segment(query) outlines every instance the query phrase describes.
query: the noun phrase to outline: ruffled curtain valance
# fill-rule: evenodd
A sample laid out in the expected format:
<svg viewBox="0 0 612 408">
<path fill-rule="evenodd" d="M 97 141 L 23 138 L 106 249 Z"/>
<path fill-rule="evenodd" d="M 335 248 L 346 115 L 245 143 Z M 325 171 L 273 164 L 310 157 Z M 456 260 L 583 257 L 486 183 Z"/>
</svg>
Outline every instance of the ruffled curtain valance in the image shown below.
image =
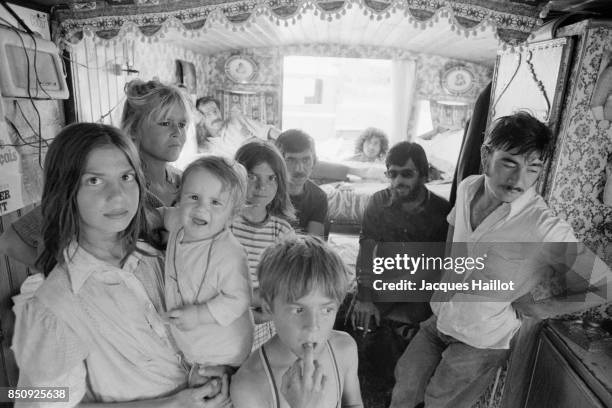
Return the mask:
<svg viewBox="0 0 612 408">
<path fill-rule="evenodd" d="M 441 17 L 450 19 L 453 29 L 467 36 L 476 35 L 478 31 L 493 27 L 501 41 L 514 46 L 525 41 L 529 35 L 541 22 L 538 18 L 539 8 L 524 0 L 359 0 L 243 0 L 225 2 L 221 0 L 209 0 L 203 5 L 201 1 L 191 0 L 97 0 L 72 3 L 66 8 L 55 8 L 52 18 L 59 23 L 55 38 L 59 42 L 78 43 L 85 35 L 104 40 L 117 40 L 128 34 L 137 34 L 154 41 L 160 39 L 169 28 L 177 28 L 187 35 L 200 35 L 210 24 L 222 24 L 233 30 L 244 30 L 254 19 L 263 15 L 278 24 L 294 24 L 304 13 L 312 11 L 323 20 L 341 19 L 347 8 L 358 7 L 371 19 L 382 20 L 396 13 L 403 13 L 415 26 L 425 30 Z"/>
</svg>

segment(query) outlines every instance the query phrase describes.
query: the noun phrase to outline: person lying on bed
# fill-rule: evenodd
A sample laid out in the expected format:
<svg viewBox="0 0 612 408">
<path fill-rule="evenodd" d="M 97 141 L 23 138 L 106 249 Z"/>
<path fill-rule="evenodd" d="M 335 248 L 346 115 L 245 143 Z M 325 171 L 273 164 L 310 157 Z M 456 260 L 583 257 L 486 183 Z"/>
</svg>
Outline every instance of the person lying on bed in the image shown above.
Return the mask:
<svg viewBox="0 0 612 408">
<path fill-rule="evenodd" d="M 225 116 L 221 113 L 221 102 L 212 96 L 203 96 L 196 101 L 196 107 L 202 118 L 196 127 L 196 134 L 199 152 L 204 153 L 218 155 L 232 159 L 239 147 L 248 140 L 256 139 L 265 140 L 273 140 L 281 132 L 273 126 L 256 121 L 247 117 L 242 113 L 237 105 L 233 105 L 228 112 L 224 112 Z"/>
<path fill-rule="evenodd" d="M 383 163 L 389 147 L 389 141 L 386 135 L 382 130 L 372 127 L 371 127 L 364 130 L 356 141 L 355 146 L 355 154 L 347 159 L 351 161 L 368 162 L 376 162 Z"/>
</svg>

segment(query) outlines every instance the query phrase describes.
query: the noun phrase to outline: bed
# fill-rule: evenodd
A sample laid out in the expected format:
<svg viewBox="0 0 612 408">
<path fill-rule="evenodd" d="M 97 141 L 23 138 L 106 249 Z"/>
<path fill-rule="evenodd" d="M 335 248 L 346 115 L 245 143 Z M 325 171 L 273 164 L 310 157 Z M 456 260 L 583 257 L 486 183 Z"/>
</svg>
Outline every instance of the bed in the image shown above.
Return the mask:
<svg viewBox="0 0 612 408">
<path fill-rule="evenodd" d="M 328 183 L 320 186 L 327 195 L 328 203 L 328 229 L 329 235 L 328 242 L 339 254 L 344 262 L 348 265 L 352 274 L 353 282 L 352 289 L 355 289 L 355 267 L 359 246 L 359 236 L 361 221 L 370 197 L 376 192 L 389 186 L 389 180 L 360 180 L 354 179 L 353 181 Z M 447 199 L 450 193 L 451 183 L 440 180 L 426 184 L 427 188 L 434 193 Z"/>
<path fill-rule="evenodd" d="M 362 180 L 360 181 L 340 182 L 325 184 L 320 186 L 327 195 L 328 205 L 328 215 L 331 231 L 350 233 L 358 233 L 360 224 L 369 199 L 375 192 L 387 188 L 389 184 L 388 180 L 383 181 L 375 180 Z M 447 199 L 449 198 L 451 186 L 451 181 L 437 180 L 426 184 L 426 187 L 435 194 Z"/>
</svg>

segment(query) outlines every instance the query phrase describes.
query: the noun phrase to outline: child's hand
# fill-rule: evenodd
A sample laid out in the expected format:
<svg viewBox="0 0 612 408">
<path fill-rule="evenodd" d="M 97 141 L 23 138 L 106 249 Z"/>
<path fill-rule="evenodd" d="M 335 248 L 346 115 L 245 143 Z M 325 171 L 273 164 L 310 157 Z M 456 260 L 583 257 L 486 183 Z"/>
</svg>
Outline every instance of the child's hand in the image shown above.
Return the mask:
<svg viewBox="0 0 612 408">
<path fill-rule="evenodd" d="M 317 408 L 321 406 L 323 401 L 323 397 L 327 380 L 319 364 L 314 358 L 314 351 L 311 345 L 305 349 L 305 353 L 303 358 L 299 358 L 285 373 L 282 378 L 281 392 L 289 404 L 290 408 Z"/>
<path fill-rule="evenodd" d="M 178 308 L 173 310 L 166 313 L 166 318 L 168 319 L 169 323 L 175 325 L 178 329 L 183 330 L 191 330 L 200 325 L 200 313 L 198 305 L 187 305 L 182 308 Z"/>
<path fill-rule="evenodd" d="M 263 307 L 263 300 L 260 295 L 257 288 L 253 293 L 253 297 L 251 306 L 251 310 L 253 314 L 254 320 L 256 324 L 261 324 L 271 320 L 271 316 L 267 313 L 265 311 Z"/>
</svg>

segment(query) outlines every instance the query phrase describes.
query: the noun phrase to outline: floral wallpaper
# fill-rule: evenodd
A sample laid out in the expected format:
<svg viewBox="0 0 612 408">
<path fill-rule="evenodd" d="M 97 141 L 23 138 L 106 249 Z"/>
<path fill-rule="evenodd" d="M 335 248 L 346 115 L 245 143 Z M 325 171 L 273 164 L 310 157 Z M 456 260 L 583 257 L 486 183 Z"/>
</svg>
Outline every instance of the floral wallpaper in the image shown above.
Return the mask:
<svg viewBox="0 0 612 408">
<path fill-rule="evenodd" d="M 276 93 L 280 105 L 282 82 L 282 57 L 289 55 L 359 58 L 412 59 L 417 61 L 417 98 L 452 100 L 472 103 L 477 97 L 479 92 L 490 80 L 492 76 L 492 67 L 441 57 L 423 54 L 418 54 L 399 49 L 370 46 L 350 46 L 335 44 L 308 44 L 269 48 L 256 48 L 223 52 L 205 57 L 204 71 L 206 80 L 205 88 L 207 94 L 212 94 L 221 89 L 249 92 L 271 92 Z M 464 95 L 460 97 L 450 95 L 442 88 L 440 80 L 441 75 L 449 66 L 464 65 L 474 74 L 475 82 L 473 87 Z M 237 54 L 250 55 L 256 62 L 260 71 L 250 84 L 238 84 L 233 82 L 225 75 L 224 68 L 225 61 L 231 56 Z"/>
<path fill-rule="evenodd" d="M 596 121 L 590 110 L 590 100 L 593 93 L 604 51 L 609 51 L 612 43 L 612 28 L 599 27 L 587 29 L 576 48 L 577 56 L 571 75 L 555 156 L 548 185 L 547 201 L 552 209 L 572 225 L 578 238 L 582 240 L 610 266 L 612 265 L 612 207 L 604 205 L 601 201 L 605 180 L 605 168 L 608 156 L 612 151 L 612 125 L 610 121 Z"/>
<path fill-rule="evenodd" d="M 468 62 L 450 59 L 438 56 L 423 54 L 419 54 L 417 61 L 417 91 L 419 97 L 440 100 L 451 100 L 464 101 L 472 103 L 476 100 L 480 92 L 488 83 L 492 77 L 492 67 L 485 66 Z M 442 87 L 440 79 L 445 70 L 456 65 L 463 65 L 469 69 L 474 75 L 475 81 L 474 85 L 463 97 L 454 97 L 448 94 Z"/>
</svg>

